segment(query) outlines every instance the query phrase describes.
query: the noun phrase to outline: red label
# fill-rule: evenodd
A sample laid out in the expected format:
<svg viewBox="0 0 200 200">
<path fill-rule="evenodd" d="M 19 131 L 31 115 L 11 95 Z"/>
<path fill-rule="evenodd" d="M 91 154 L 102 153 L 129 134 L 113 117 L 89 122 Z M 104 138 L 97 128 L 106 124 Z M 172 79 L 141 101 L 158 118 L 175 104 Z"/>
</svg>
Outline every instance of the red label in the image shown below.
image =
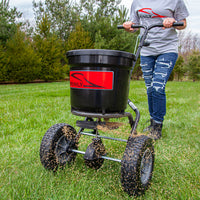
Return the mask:
<svg viewBox="0 0 200 200">
<path fill-rule="evenodd" d="M 70 86 L 71 88 L 86 89 L 106 90 L 111 90 L 113 89 L 113 85 L 114 73 L 110 71 L 70 71 Z"/>
</svg>

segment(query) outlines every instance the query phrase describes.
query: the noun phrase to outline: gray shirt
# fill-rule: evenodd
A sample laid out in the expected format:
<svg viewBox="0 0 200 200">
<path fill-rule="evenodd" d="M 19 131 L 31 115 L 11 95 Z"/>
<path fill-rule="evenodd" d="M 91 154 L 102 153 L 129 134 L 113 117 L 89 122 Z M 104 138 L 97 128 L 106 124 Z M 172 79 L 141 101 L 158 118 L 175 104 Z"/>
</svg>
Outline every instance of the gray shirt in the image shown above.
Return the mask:
<svg viewBox="0 0 200 200">
<path fill-rule="evenodd" d="M 133 23 L 140 24 L 148 26 L 154 24 L 163 23 L 163 20 L 168 17 L 173 18 L 178 22 L 186 18 L 189 14 L 183 0 L 133 0 L 130 15 L 130 19 Z M 147 39 L 149 43 L 150 41 L 150 46 L 142 48 L 141 55 L 144 56 L 157 55 L 165 53 L 173 52 L 178 53 L 178 39 L 176 30 L 173 27 L 164 29 L 159 27 L 157 27 L 150 30 Z M 141 28 L 141 34 L 144 32 Z"/>
</svg>

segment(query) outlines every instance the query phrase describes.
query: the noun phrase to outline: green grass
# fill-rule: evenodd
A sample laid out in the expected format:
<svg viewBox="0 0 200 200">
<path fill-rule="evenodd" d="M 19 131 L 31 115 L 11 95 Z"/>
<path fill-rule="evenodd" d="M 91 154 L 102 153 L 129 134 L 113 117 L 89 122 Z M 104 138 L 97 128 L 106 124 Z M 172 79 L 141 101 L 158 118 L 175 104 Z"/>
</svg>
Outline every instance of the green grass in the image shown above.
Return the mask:
<svg viewBox="0 0 200 200">
<path fill-rule="evenodd" d="M 53 173 L 44 169 L 40 162 L 39 151 L 41 140 L 45 133 L 53 124 L 66 122 L 78 129 L 75 125 L 77 120 L 83 119 L 83 118 L 72 115 L 70 111 L 70 97 L 69 82 L 61 82 L 59 83 L 27 84 L 23 85 L 0 85 L 0 200 L 16 199 L 50 199 L 54 200 L 59 199 L 95 199 L 133 199 L 123 192 L 120 182 L 120 164 L 110 161 L 105 161 L 102 167 L 97 171 L 87 168 L 84 163 L 83 156 L 78 154 L 74 165 L 68 166 L 63 170 Z M 200 199 L 200 108 L 200 98 L 199 94 L 200 82 L 169 82 L 166 89 L 167 95 L 167 113 L 164 123 L 162 139 L 155 143 L 155 151 L 156 155 L 154 172 L 151 186 L 144 196 L 137 199 Z M 141 132 L 144 124 L 148 118 L 148 112 L 145 88 L 143 81 L 133 81 L 130 86 L 130 98 L 140 110 L 141 114 L 140 122 L 137 130 Z M 105 147 L 110 156 L 121 158 L 126 144 L 104 140 Z M 118 131 L 113 132 L 101 133 L 107 136 L 112 135 L 123 138 L 127 138 L 130 129 L 127 125 Z M 84 137 L 80 141 L 80 150 L 85 150 L 91 139 L 92 138 Z M 126 117 L 118 121 L 128 122 Z M 128 107 L 127 111 L 132 112 Z"/>
</svg>

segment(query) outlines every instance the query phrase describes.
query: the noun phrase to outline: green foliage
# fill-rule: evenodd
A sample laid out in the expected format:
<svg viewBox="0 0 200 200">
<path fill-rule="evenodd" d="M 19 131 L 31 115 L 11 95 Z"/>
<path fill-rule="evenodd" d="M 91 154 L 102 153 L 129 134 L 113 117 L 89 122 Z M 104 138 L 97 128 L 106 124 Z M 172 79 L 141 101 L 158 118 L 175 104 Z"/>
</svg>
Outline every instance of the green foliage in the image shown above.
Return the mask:
<svg viewBox="0 0 200 200">
<path fill-rule="evenodd" d="M 7 79 L 7 68 L 6 70 L 7 63 L 7 59 L 8 61 L 6 54 L 5 49 L 0 43 L 0 82 L 6 81 Z"/>
<path fill-rule="evenodd" d="M 5 45 L 6 41 L 13 36 L 17 29 L 16 20 L 16 18 L 20 18 L 22 15 L 22 13 L 18 12 L 16 8 L 10 9 L 9 6 L 9 0 L 1 0 L 0 5 L 0 44 L 1 44 Z"/>
<path fill-rule="evenodd" d="M 193 81 L 200 80 L 200 51 L 193 51 L 193 52 L 189 57 L 187 68 L 190 76 L 193 80 Z"/>
<path fill-rule="evenodd" d="M 47 15 L 44 15 L 41 22 L 39 23 L 37 28 L 38 34 L 34 36 L 35 48 L 36 50 L 38 55 L 41 59 L 41 69 L 39 77 L 39 79 L 47 81 L 51 80 L 56 80 L 63 79 L 66 75 L 65 68 L 61 62 L 65 60 L 64 53 L 64 48 L 61 39 L 58 38 L 57 35 L 51 33 L 50 30 L 51 24 L 49 20 L 47 19 Z"/>
<path fill-rule="evenodd" d="M 95 47 L 94 45 L 95 49 L 107 49 L 107 46 L 106 39 L 101 36 L 101 31 L 100 30 L 96 33 L 95 38 Z"/>
<path fill-rule="evenodd" d="M 49 19 L 48 18 L 47 14 L 45 13 L 40 22 L 38 25 L 38 28 L 36 28 L 36 32 L 37 30 L 36 34 L 38 31 L 38 35 L 39 35 L 43 38 L 47 38 L 51 33 L 50 34 L 51 23 Z"/>
<path fill-rule="evenodd" d="M 10 81 L 19 82 L 27 82 L 32 81 L 36 79 L 39 73 L 41 64 L 40 59 L 34 51 L 30 41 L 20 29 L 18 29 L 14 36 L 6 43 L 6 51 L 5 53 L 7 58 L 6 67 L 6 80 Z"/>
<path fill-rule="evenodd" d="M 134 49 L 135 47 L 138 34 L 136 32 L 135 34 L 129 33 L 123 30 L 117 30 L 115 36 L 109 41 L 111 42 L 107 41 L 109 45 L 108 47 L 111 49 L 121 50 L 122 51 L 126 51 L 132 53 L 134 53 Z"/>
<path fill-rule="evenodd" d="M 82 27 L 80 22 L 79 21 L 76 25 L 75 30 L 70 33 L 66 46 L 66 50 L 69 51 L 67 50 L 82 49 L 92 49 L 93 47 L 93 43 L 88 32 L 84 31 Z"/>
<path fill-rule="evenodd" d="M 174 79 L 175 74 L 173 70 L 172 71 L 168 80 L 169 81 L 173 81 Z"/>
<path fill-rule="evenodd" d="M 46 38 L 48 39 L 38 38 L 36 40 L 36 44 L 37 52 L 41 59 L 41 70 L 39 78 L 42 80 L 48 81 L 51 80 L 56 80 L 63 79 L 65 76 L 65 68 L 62 64 L 60 59 L 64 58 L 64 48 L 63 48 L 61 40 L 58 39 L 56 35 L 51 35 L 53 36 Z"/>
<path fill-rule="evenodd" d="M 63 40 L 67 40 L 68 37 L 71 30 L 74 25 L 78 20 L 79 16 L 78 9 L 74 6 L 74 2 L 70 0 L 45 0 L 44 5 L 40 0 L 37 4 L 34 0 L 33 3 L 34 11 L 36 20 L 36 24 L 39 24 L 44 14 L 47 14 L 48 18 L 48 19 L 51 23 L 51 31 L 55 33 L 59 36 L 59 38 Z"/>
<path fill-rule="evenodd" d="M 115 20 L 118 19 L 119 2 L 115 0 L 91 0 L 87 1 L 85 0 L 81 0 L 81 4 L 82 10 L 83 15 L 81 16 L 81 20 L 83 28 L 91 33 L 92 40 L 95 41 L 95 37 L 96 33 L 100 30 L 101 32 L 101 36 L 107 39 L 107 41 L 108 41 L 115 36 L 115 33 L 117 28 L 116 26 L 118 22 Z"/>
<path fill-rule="evenodd" d="M 118 30 L 117 25 L 121 24 L 127 20 L 128 10 L 124 7 L 119 7 L 119 1 L 113 0 L 90 0 L 88 1 L 82 0 L 81 3 L 84 14 L 85 15 L 81 17 L 81 21 L 84 29 L 88 31 L 91 35 L 91 37 L 95 44 L 95 49 L 107 49 L 120 50 L 129 52 L 133 53 L 134 48 L 136 39 L 138 34 L 132 34 L 128 33 L 123 30 Z"/>
<path fill-rule="evenodd" d="M 102 17 L 101 21 L 98 21 L 100 22 L 96 24 L 98 25 L 94 25 L 94 29 L 98 30 L 97 31 L 95 35 L 95 49 L 98 46 L 102 46 L 101 48 L 105 49 L 109 49 L 109 43 L 115 36 L 112 25 L 111 24 L 111 20 L 109 18 L 103 17 Z M 92 29 L 91 35 L 93 34 L 93 30 Z M 100 42 L 100 44 L 97 43 Z"/>
<path fill-rule="evenodd" d="M 137 38 L 138 34 L 138 32 L 134 34 L 129 33 L 123 30 L 119 30 L 117 29 L 117 25 L 122 24 L 125 19 L 126 18 L 120 18 L 118 17 L 114 18 L 106 17 L 102 17 L 102 18 L 96 26 L 98 26 L 97 29 L 98 30 L 95 35 L 95 48 L 109 49 L 125 51 L 133 53 Z"/>
<path fill-rule="evenodd" d="M 143 75 L 140 64 L 140 57 L 139 57 L 133 70 L 132 75 L 132 79 L 136 80 L 140 80 Z"/>
<path fill-rule="evenodd" d="M 180 55 L 177 60 L 173 71 L 174 71 L 177 76 L 177 79 L 180 80 L 181 80 L 183 76 L 186 71 L 185 67 L 184 66 L 184 60 L 183 56 Z"/>
</svg>

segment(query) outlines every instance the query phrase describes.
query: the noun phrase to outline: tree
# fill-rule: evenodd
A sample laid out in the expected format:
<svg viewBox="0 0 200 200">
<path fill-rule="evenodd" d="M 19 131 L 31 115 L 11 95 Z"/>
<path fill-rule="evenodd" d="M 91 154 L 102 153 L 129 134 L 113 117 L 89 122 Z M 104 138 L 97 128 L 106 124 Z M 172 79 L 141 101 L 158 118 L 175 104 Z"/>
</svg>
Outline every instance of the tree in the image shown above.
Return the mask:
<svg viewBox="0 0 200 200">
<path fill-rule="evenodd" d="M 140 64 L 140 57 L 139 57 L 136 63 L 132 73 L 132 79 L 137 80 L 139 80 L 142 76 L 143 75 Z"/>
<path fill-rule="evenodd" d="M 121 24 L 128 19 L 127 14 L 128 16 L 128 10 L 123 6 L 119 7 L 119 1 L 113 0 L 91 0 L 87 1 L 85 0 L 81 0 L 81 6 L 84 14 L 81 18 L 81 22 L 84 29 L 88 31 L 91 35 L 91 37 L 95 44 L 95 49 L 109 49 L 120 50 L 124 51 L 133 52 L 134 47 L 137 36 L 137 34 L 135 35 L 128 33 L 123 30 L 118 30 L 117 25 Z"/>
<path fill-rule="evenodd" d="M 101 31 L 100 30 L 96 33 L 95 38 L 95 44 L 94 48 L 97 49 L 107 49 L 108 47 L 107 48 L 107 43 L 105 38 L 101 36 Z"/>
<path fill-rule="evenodd" d="M 95 36 L 98 31 L 101 30 L 101 36 L 105 38 L 107 38 L 108 41 L 115 36 L 117 22 L 116 21 L 116 16 L 118 16 L 119 4 L 121 2 L 114 0 L 81 0 L 80 2 L 80 6 L 82 11 L 82 15 L 80 17 L 82 25 L 84 29 L 85 30 L 91 33 L 91 37 L 94 42 L 95 40 Z M 115 24 L 115 29 L 114 27 Z"/>
<path fill-rule="evenodd" d="M 79 21 L 76 25 L 75 30 L 70 33 L 66 46 L 66 50 L 83 49 L 92 49 L 94 46 L 92 41 L 88 32 L 83 30 L 83 29 L 80 22 Z"/>
<path fill-rule="evenodd" d="M 6 47 L 3 47 L 0 43 L 0 82 L 6 81 L 8 79 L 7 74 L 7 67 L 6 69 L 7 64 L 7 60 L 8 60 L 6 55 L 5 48 Z"/>
<path fill-rule="evenodd" d="M 44 5 L 41 1 L 38 3 L 33 2 L 34 9 L 37 23 L 38 25 L 45 13 L 47 15 L 48 19 L 51 23 L 50 33 L 56 33 L 62 41 L 67 41 L 69 42 L 68 38 L 70 34 L 74 29 L 76 24 L 80 21 L 83 28 L 86 33 L 90 36 L 93 43 L 95 43 L 95 48 L 99 48 L 101 45 L 101 48 L 131 51 L 134 47 L 131 47 L 133 39 L 130 34 L 126 34 L 121 32 L 117 29 L 117 25 L 123 23 L 127 18 L 128 10 L 124 7 L 119 7 L 120 1 L 118 0 L 80 0 L 79 4 L 74 3 L 74 1 L 66 0 L 45 0 Z M 104 45 L 101 40 L 101 39 L 105 40 Z M 126 43 L 120 42 L 122 41 L 126 41 Z M 98 41 L 100 41 L 100 45 L 99 46 Z M 96 36 L 98 37 L 96 40 Z"/>
<path fill-rule="evenodd" d="M 64 56 L 65 52 L 62 41 L 58 37 L 55 33 L 50 33 L 51 27 L 51 23 L 49 20 L 47 15 L 45 14 L 42 18 L 41 22 L 38 25 L 36 34 L 34 37 L 35 50 L 36 50 L 38 55 L 41 59 L 41 69 L 39 78 L 46 81 L 53 80 L 58 80 L 63 79 L 66 75 L 66 70 L 64 65 L 63 67 L 62 61 L 66 59 L 65 58 Z"/>
<path fill-rule="evenodd" d="M 14 8 L 10 9 L 9 4 L 9 0 L 1 0 L 0 5 L 0 44 L 1 44 L 5 46 L 7 40 L 13 36 L 17 30 L 17 26 L 16 19 L 21 17 L 22 15 L 22 13 L 18 12 L 16 8 Z"/>
<path fill-rule="evenodd" d="M 184 60 L 183 56 L 179 55 L 179 56 L 174 67 L 174 70 L 173 70 L 177 76 L 178 81 L 181 80 L 181 79 L 186 71 L 185 67 L 184 66 Z"/>
<path fill-rule="evenodd" d="M 5 55 L 6 53 L 7 60 L 5 64 L 6 68 L 5 73 L 6 71 L 6 80 L 8 81 L 21 82 L 29 82 L 34 80 L 38 78 L 41 68 L 41 60 L 35 52 L 32 46 L 32 44 L 30 40 L 26 37 L 25 33 L 20 30 L 18 27 L 17 31 L 13 37 L 7 41 L 6 46 L 6 50 Z"/>
<path fill-rule="evenodd" d="M 42 37 L 40 38 L 45 38 L 45 39 L 51 35 L 52 35 L 50 28 L 51 30 L 51 22 L 48 18 L 47 14 L 45 12 L 41 19 L 39 24 L 37 24 L 36 31 L 36 35 Z"/>
<path fill-rule="evenodd" d="M 51 27 L 50 31 L 56 33 L 59 37 L 59 38 L 63 40 L 67 40 L 69 34 L 74 27 L 79 18 L 79 13 L 77 8 L 74 4 L 73 1 L 67 0 L 45 0 L 45 1 L 44 5 L 41 1 L 37 4 L 34 0 L 33 2 L 34 12 L 36 20 L 36 23 L 39 24 L 41 20 L 45 13 L 48 17 L 48 19 L 51 23 Z"/>
<path fill-rule="evenodd" d="M 185 31 L 180 31 L 178 32 L 179 42 L 179 54 L 184 55 L 185 59 L 192 51 L 195 51 L 200 50 L 200 38 L 198 34 L 193 34 L 190 30 L 189 32 Z"/>
<path fill-rule="evenodd" d="M 200 80 L 200 51 L 194 51 L 189 57 L 187 66 L 189 73 L 190 77 L 194 80 L 192 81 Z"/>
</svg>

